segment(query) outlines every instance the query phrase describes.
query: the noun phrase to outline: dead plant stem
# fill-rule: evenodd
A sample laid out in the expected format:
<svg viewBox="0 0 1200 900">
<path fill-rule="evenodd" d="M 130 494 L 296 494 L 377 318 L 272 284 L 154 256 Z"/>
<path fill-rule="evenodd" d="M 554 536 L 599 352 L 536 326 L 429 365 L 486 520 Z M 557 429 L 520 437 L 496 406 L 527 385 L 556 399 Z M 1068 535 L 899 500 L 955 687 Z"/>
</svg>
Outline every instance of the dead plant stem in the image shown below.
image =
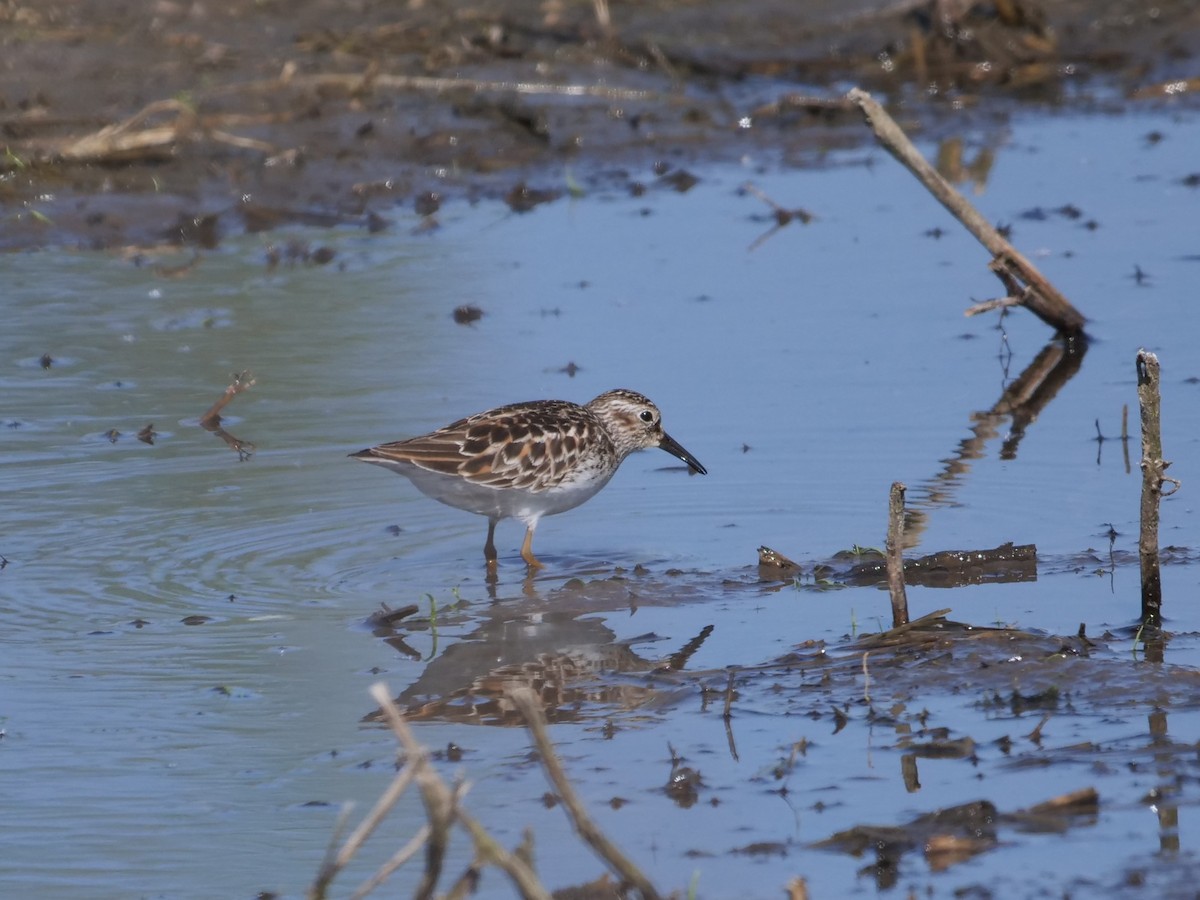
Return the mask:
<svg viewBox="0 0 1200 900">
<path fill-rule="evenodd" d="M 307 75 L 290 75 L 285 71 L 281 77 L 246 83 L 225 85 L 202 93 L 206 95 L 249 92 L 271 92 L 286 88 L 323 89 L 340 88 L 352 93 L 362 93 L 367 90 L 409 90 L 439 92 L 458 90 L 479 93 L 490 92 L 581 97 L 590 96 L 613 100 L 650 100 L 658 96 L 654 91 L 592 84 L 560 84 L 545 82 L 495 81 L 466 78 L 378 73 L 369 71 L 365 73 L 318 73 Z"/>
<path fill-rule="evenodd" d="M 1165 476 L 1165 470 L 1171 464 L 1162 458 L 1160 374 L 1159 360 L 1155 354 L 1142 349 L 1136 355 L 1137 388 L 1140 410 L 1142 438 L 1142 453 L 1141 466 L 1143 475 L 1140 508 L 1139 555 L 1141 582 L 1141 620 L 1144 626 L 1156 629 L 1161 627 L 1162 596 L 1158 538 L 1160 507 L 1164 484 L 1169 481 L 1178 487 L 1178 482 Z"/>
<path fill-rule="evenodd" d="M 426 843 L 430 834 L 430 829 L 428 825 L 423 825 L 404 846 L 403 846 L 379 868 L 376 873 L 359 887 L 351 896 L 351 900 L 361 900 L 381 885 L 397 870 L 411 859 Z"/>
<path fill-rule="evenodd" d="M 1067 337 L 1082 337 L 1085 319 L 1027 258 L 1014 248 L 920 153 L 898 125 L 868 92 L 855 87 L 847 95 L 847 99 L 859 107 L 877 138 L 892 155 L 907 168 L 946 209 L 960 221 L 993 256 L 991 268 L 1004 284 L 1008 295 L 1020 297 L 1022 305 Z"/>
<path fill-rule="evenodd" d="M 909 617 L 903 567 L 903 545 L 906 486 L 900 482 L 894 482 L 891 486 L 889 497 L 889 507 L 886 552 L 886 569 L 893 616 L 893 628 L 909 622 Z"/>
<path fill-rule="evenodd" d="M 567 777 L 547 732 L 545 720 L 537 697 L 531 689 L 522 687 L 510 691 L 509 697 L 522 715 L 541 758 L 544 770 L 561 800 L 576 832 L 612 869 L 623 880 L 634 887 L 645 900 L 659 900 L 660 894 L 647 877 L 596 825 Z"/>
</svg>

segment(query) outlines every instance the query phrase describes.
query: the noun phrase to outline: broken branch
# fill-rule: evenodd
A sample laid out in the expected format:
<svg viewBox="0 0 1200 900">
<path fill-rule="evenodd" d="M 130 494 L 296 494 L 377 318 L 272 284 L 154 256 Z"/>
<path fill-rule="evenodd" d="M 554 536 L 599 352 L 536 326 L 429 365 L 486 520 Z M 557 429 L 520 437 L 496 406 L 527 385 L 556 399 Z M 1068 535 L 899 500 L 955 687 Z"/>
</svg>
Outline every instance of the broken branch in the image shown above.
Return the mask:
<svg viewBox="0 0 1200 900">
<path fill-rule="evenodd" d="M 1085 319 L 1047 279 L 1018 251 L 923 157 L 900 127 L 868 92 L 855 87 L 846 98 L 860 107 L 868 124 L 884 147 L 916 177 L 926 188 L 993 256 L 991 267 L 1006 286 L 1009 295 L 1021 297 L 1024 306 L 1060 333 L 1068 337 L 1082 337 Z M 1020 290 L 1013 290 L 1010 285 L 1013 280 L 1026 286 Z"/>
</svg>

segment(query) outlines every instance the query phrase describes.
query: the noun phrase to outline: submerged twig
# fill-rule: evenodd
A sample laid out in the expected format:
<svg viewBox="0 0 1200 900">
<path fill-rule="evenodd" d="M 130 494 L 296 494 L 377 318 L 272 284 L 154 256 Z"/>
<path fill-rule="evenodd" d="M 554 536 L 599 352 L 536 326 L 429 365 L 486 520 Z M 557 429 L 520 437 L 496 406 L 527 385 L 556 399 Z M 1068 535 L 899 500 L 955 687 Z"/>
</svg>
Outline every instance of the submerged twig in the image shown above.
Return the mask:
<svg viewBox="0 0 1200 900">
<path fill-rule="evenodd" d="M 732 728 L 732 707 L 735 691 L 735 680 L 738 669 L 735 665 L 729 668 L 724 704 L 723 717 L 728 745 L 732 760 L 740 761 Z"/>
<path fill-rule="evenodd" d="M 871 703 L 870 694 L 870 673 L 868 665 L 868 659 L 871 651 L 864 651 L 862 658 L 863 688 L 863 694 L 864 702 L 870 707 Z"/>
<path fill-rule="evenodd" d="M 1129 408 L 1129 404 L 1124 404 L 1122 410 L 1122 419 L 1121 438 L 1123 449 L 1123 456 L 1126 475 L 1131 472 L 1131 461 L 1129 451 L 1129 433 L 1128 428 Z"/>
<path fill-rule="evenodd" d="M 917 177 L 930 193 L 976 237 L 993 256 L 990 267 L 1005 285 L 1008 296 L 1020 298 L 1020 303 L 1059 332 L 1069 337 L 1082 337 L 1085 319 L 1027 258 L 1018 251 L 951 185 L 924 158 L 897 124 L 868 92 L 855 87 L 846 95 L 849 100 L 858 105 L 876 136 L 888 151 Z"/>
</svg>

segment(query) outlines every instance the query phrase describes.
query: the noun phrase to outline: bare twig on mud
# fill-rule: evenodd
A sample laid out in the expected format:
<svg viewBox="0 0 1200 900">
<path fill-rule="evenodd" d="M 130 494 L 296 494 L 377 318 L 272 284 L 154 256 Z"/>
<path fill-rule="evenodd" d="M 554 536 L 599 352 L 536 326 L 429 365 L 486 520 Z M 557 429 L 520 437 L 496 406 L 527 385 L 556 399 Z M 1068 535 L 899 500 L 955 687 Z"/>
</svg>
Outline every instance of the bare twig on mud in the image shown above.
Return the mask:
<svg viewBox="0 0 1200 900">
<path fill-rule="evenodd" d="M 651 100 L 662 96 L 653 91 L 592 84 L 559 84 L 542 82 L 494 81 L 464 78 L 371 73 L 369 79 L 362 74 L 320 73 L 308 75 L 292 75 L 285 71 L 280 78 L 228 85 L 201 92 L 207 96 L 222 94 L 277 91 L 285 87 L 328 89 L 340 88 L 350 93 L 363 93 L 364 87 L 377 90 L 408 90 L 438 92 L 466 90 L 478 93 L 490 92 L 580 97 L 588 96 L 614 100 Z"/>
<path fill-rule="evenodd" d="M 1141 467 L 1143 474 L 1140 511 L 1139 554 L 1141 578 L 1141 620 L 1144 627 L 1156 629 L 1161 628 L 1161 607 L 1162 599 L 1158 536 L 1160 499 L 1178 489 L 1180 482 L 1164 475 L 1170 463 L 1162 458 L 1160 376 L 1160 364 L 1156 355 L 1143 349 L 1136 355 L 1137 389 L 1141 413 L 1142 447 Z M 1164 495 L 1163 486 L 1169 482 L 1174 487 Z"/>
<path fill-rule="evenodd" d="M 893 616 L 893 627 L 903 625 L 909 621 L 909 616 L 904 577 L 903 542 L 905 506 L 904 501 L 906 486 L 900 482 L 894 482 L 890 487 L 887 537 L 886 541 L 887 559 L 887 576 Z"/>
<path fill-rule="evenodd" d="M 904 624 L 874 635 L 866 635 L 859 640 L 859 644 L 872 649 L 879 647 L 893 645 L 902 641 L 906 635 L 913 631 L 918 631 L 928 626 L 935 625 L 952 611 L 949 607 L 933 612 Z"/>
<path fill-rule="evenodd" d="M 120 122 L 109 125 L 57 148 L 54 155 L 62 161 L 76 163 L 116 163 L 165 159 L 173 154 L 180 143 L 197 135 L 228 145 L 270 154 L 276 152 L 276 147 L 265 142 L 235 135 L 222 130 L 206 127 L 192 107 L 178 100 L 159 100 L 149 104 L 133 115 Z M 148 124 L 151 120 L 165 115 L 169 118 L 161 124 Z"/>
<path fill-rule="evenodd" d="M 169 156 L 178 141 L 192 131 L 196 123 L 196 114 L 192 108 L 178 100 L 161 100 L 149 104 L 137 113 L 121 122 L 106 126 L 61 148 L 57 155 L 63 160 L 73 162 L 116 162 L 162 158 Z M 149 127 L 143 127 L 148 120 L 161 114 L 173 114 L 173 118 L 165 124 Z"/>
<path fill-rule="evenodd" d="M 645 874 L 612 843 L 593 821 L 566 775 L 548 735 L 544 716 L 536 695 L 530 688 L 520 687 L 509 692 L 509 696 L 524 719 L 540 756 L 544 770 L 559 796 L 576 832 L 610 867 L 616 874 L 636 889 L 645 900 L 657 900 L 661 896 Z"/>
<path fill-rule="evenodd" d="M 994 257 L 989 266 L 1005 285 L 1008 295 L 1020 298 L 1022 305 L 1067 337 L 1082 338 L 1085 319 L 1047 279 L 1018 251 L 951 185 L 924 158 L 896 123 L 867 91 L 855 88 L 846 95 L 849 100 L 858 105 L 876 136 L 888 151 L 917 177 L 930 193 L 976 237 Z"/>
</svg>

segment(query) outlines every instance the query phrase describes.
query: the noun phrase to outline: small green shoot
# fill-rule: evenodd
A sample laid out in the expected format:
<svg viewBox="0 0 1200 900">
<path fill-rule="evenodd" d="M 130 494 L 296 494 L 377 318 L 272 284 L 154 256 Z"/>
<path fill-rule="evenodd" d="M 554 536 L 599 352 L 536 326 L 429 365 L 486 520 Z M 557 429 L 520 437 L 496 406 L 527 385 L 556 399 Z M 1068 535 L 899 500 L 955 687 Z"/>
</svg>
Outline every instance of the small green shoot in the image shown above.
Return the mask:
<svg viewBox="0 0 1200 900">
<path fill-rule="evenodd" d="M 873 547 L 864 547 L 854 543 L 848 552 L 853 556 L 858 557 L 868 556 L 872 555 L 877 556 L 884 556 L 885 554 L 881 549 Z"/>
<path fill-rule="evenodd" d="M 578 199 L 584 197 L 586 194 L 584 187 L 575 179 L 570 169 L 565 169 L 565 178 L 568 192 L 571 197 Z"/>
</svg>

